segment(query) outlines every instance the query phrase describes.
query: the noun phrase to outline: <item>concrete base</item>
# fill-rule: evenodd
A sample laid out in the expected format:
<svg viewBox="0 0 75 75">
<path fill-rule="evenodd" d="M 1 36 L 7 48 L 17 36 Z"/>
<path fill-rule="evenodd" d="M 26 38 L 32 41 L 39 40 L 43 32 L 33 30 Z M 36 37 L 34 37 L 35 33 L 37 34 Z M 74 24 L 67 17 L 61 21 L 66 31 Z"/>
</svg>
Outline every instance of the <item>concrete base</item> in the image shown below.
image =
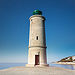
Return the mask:
<svg viewBox="0 0 75 75">
<path fill-rule="evenodd" d="M 26 67 L 49 67 L 49 64 L 42 64 L 38 65 L 32 64 L 26 64 Z"/>
<path fill-rule="evenodd" d="M 27 64 L 24 66 L 29 67 L 34 67 L 36 65 L 32 64 Z"/>
</svg>

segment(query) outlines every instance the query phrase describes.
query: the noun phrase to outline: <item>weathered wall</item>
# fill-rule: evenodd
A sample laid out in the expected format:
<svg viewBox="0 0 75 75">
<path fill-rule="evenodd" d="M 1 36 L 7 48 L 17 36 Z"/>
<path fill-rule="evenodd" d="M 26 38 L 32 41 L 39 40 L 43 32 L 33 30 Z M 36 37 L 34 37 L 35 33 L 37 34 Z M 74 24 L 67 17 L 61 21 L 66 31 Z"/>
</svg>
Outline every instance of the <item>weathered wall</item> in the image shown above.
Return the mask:
<svg viewBox="0 0 75 75">
<path fill-rule="evenodd" d="M 45 18 L 41 15 L 34 15 L 30 17 L 30 28 L 29 41 L 29 48 L 28 61 L 29 66 L 31 63 L 31 65 L 35 65 L 35 55 L 39 55 L 39 59 L 40 63 L 39 61 L 40 65 L 44 65 L 45 64 L 46 65 L 47 64 L 46 53 L 46 45 L 45 32 Z M 38 40 L 37 38 L 38 35 Z"/>
</svg>

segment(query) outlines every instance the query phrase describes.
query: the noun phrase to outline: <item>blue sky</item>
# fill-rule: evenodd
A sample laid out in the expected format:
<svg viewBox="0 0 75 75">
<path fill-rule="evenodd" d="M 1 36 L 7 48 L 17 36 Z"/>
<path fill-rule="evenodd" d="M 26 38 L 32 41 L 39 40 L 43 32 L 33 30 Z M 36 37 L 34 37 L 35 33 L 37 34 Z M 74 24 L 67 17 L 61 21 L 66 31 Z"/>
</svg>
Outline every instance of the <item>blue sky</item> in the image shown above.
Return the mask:
<svg viewBox="0 0 75 75">
<path fill-rule="evenodd" d="M 43 12 L 43 16 L 45 16 L 46 20 L 45 24 L 46 32 L 47 51 L 47 56 L 48 62 L 51 62 L 59 60 L 64 57 L 69 56 L 75 55 L 75 0 L 0 0 L 0 63 L 14 63 L 16 62 L 21 63 L 25 63 L 27 62 L 28 50 L 29 34 L 29 18 L 32 14 L 32 12 L 36 9 L 38 9 L 42 11 Z"/>
</svg>

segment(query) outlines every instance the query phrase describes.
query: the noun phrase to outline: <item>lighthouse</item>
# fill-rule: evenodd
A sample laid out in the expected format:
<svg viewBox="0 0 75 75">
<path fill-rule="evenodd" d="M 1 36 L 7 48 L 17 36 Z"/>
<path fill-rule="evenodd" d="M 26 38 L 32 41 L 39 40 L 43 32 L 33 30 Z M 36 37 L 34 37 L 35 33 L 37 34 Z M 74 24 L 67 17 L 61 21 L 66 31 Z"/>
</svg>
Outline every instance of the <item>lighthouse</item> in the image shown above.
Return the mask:
<svg viewBox="0 0 75 75">
<path fill-rule="evenodd" d="M 30 27 L 29 40 L 29 45 L 28 58 L 28 64 L 25 65 L 28 67 L 33 67 L 37 66 L 41 67 L 48 66 L 47 61 L 46 48 L 47 48 L 46 45 L 45 31 L 45 18 L 46 17 L 42 16 L 42 11 L 36 10 L 34 12 L 33 10 L 33 15 L 29 18 L 30 22 Z"/>
</svg>

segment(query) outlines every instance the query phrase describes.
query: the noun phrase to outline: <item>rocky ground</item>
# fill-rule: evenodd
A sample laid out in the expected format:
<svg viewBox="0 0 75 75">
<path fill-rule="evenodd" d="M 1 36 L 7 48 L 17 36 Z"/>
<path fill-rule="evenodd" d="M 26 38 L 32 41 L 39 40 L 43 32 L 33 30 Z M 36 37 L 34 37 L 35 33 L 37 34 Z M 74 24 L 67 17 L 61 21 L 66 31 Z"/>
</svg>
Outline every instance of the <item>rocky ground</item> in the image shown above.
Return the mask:
<svg viewBox="0 0 75 75">
<path fill-rule="evenodd" d="M 0 75 L 75 75 L 75 70 L 71 70 L 62 68 L 54 67 L 40 67 L 42 68 L 38 67 L 31 68 L 23 67 L 12 67 L 14 68 L 3 69 L 5 70 L 0 70 Z"/>
</svg>

